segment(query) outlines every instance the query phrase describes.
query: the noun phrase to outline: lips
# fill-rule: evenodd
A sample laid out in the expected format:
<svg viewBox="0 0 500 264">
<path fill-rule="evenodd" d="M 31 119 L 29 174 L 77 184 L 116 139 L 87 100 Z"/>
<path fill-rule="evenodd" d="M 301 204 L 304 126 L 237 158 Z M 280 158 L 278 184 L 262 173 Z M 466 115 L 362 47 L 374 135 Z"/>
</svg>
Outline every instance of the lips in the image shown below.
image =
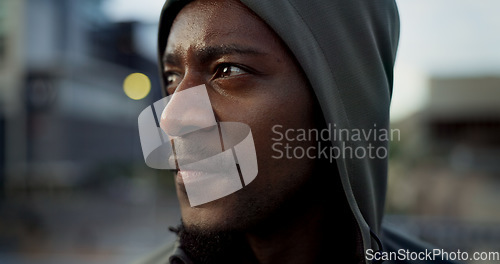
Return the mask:
<svg viewBox="0 0 500 264">
<path fill-rule="evenodd" d="M 187 184 L 192 184 L 197 183 L 202 180 L 207 178 L 205 176 L 206 172 L 198 171 L 185 171 L 179 170 L 177 173 L 176 179 L 177 183 L 184 185 Z"/>
<path fill-rule="evenodd" d="M 185 165 L 180 167 L 176 179 L 177 183 L 184 187 L 191 206 L 195 206 L 209 202 L 224 197 L 244 187 L 240 177 L 236 164 L 235 158 L 231 149 L 230 149 L 206 159 Z"/>
</svg>

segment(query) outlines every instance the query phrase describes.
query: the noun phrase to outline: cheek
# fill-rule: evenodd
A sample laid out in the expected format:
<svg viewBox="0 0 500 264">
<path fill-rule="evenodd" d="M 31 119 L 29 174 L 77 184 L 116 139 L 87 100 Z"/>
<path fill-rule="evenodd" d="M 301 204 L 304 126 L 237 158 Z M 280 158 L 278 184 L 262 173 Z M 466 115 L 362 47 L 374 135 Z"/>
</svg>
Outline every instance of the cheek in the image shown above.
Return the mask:
<svg viewBox="0 0 500 264">
<path fill-rule="evenodd" d="M 268 92 L 261 92 L 254 96 L 247 98 L 224 103 L 217 103 L 217 111 L 220 121 L 232 121 L 246 123 L 251 127 L 257 154 L 259 170 L 259 182 L 264 180 L 268 183 L 279 180 L 292 174 L 305 175 L 310 170 L 313 162 L 306 158 L 299 159 L 275 158 L 280 154 L 273 149 L 273 144 L 280 143 L 289 145 L 294 148 L 298 147 L 306 149 L 316 142 L 302 141 L 287 142 L 286 140 L 276 141 L 279 136 L 272 129 L 277 125 L 282 126 L 281 131 L 288 129 L 309 129 L 313 127 L 313 101 L 306 87 L 300 86 L 286 86 L 282 83 L 279 85 L 275 85 L 271 87 L 266 87 Z"/>
<path fill-rule="evenodd" d="M 308 175 L 313 162 L 306 158 L 299 159 L 273 158 L 280 154 L 272 149 L 278 135 L 272 131 L 276 125 L 282 126 L 281 132 L 287 129 L 309 129 L 313 127 L 313 101 L 312 94 L 306 80 L 302 76 L 298 68 L 289 66 L 294 65 L 292 61 L 283 60 L 283 64 L 280 71 L 270 79 L 257 80 L 239 85 L 245 89 L 236 90 L 229 96 L 214 92 L 210 93 L 213 109 L 220 121 L 226 121 L 241 122 L 247 124 L 251 127 L 257 154 L 259 173 L 259 183 L 264 178 L 267 183 L 271 181 L 278 180 L 291 174 Z M 305 149 L 315 144 L 315 142 L 288 142 L 282 140 L 277 143 L 288 144 L 293 147 L 300 147 Z"/>
</svg>

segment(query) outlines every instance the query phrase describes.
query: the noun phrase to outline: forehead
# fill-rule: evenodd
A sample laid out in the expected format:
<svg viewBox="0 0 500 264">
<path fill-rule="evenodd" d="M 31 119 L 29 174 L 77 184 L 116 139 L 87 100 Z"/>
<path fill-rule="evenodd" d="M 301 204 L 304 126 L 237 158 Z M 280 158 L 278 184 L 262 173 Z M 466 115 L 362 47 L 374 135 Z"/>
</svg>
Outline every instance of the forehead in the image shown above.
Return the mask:
<svg viewBox="0 0 500 264">
<path fill-rule="evenodd" d="M 167 53 L 175 53 L 190 48 L 196 48 L 200 49 L 209 46 L 232 45 L 249 45 L 262 48 L 268 50 L 284 50 L 284 46 L 281 42 L 280 38 L 264 22 L 245 6 L 238 1 L 234 0 L 211 1 L 203 0 L 190 3 L 182 9 L 174 21 L 169 35 L 166 49 Z"/>
</svg>

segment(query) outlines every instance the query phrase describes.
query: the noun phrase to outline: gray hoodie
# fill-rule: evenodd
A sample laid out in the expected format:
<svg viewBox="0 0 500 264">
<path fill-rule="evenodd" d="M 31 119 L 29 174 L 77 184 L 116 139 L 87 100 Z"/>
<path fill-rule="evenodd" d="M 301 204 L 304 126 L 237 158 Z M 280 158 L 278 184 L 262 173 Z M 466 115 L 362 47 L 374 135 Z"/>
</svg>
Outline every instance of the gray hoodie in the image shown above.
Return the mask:
<svg viewBox="0 0 500 264">
<path fill-rule="evenodd" d="M 393 83 L 393 70 L 399 36 L 399 18 L 395 0 L 240 0 L 264 20 L 282 39 L 294 55 L 305 73 L 313 89 L 322 110 L 326 123 L 335 124 L 337 129 L 360 130 L 389 129 L 389 112 Z M 421 252 L 431 248 L 401 235 L 387 227 L 382 227 L 382 222 L 386 191 L 387 159 L 367 158 L 337 159 L 336 161 L 345 195 L 361 233 L 360 248 L 374 251 L 382 250 L 395 252 L 399 249 Z M 162 58 L 170 28 L 178 12 L 190 1 L 186 0 L 166 0 L 160 21 L 159 38 L 159 58 Z M 168 263 L 172 256 L 187 263 L 191 262 L 175 244 L 153 254 L 145 263 Z M 388 142 L 371 139 L 364 141 L 342 141 L 337 138 L 330 143 L 338 148 L 349 146 L 353 148 L 364 147 L 370 144 L 375 148 L 383 147 L 387 149 Z"/>
</svg>

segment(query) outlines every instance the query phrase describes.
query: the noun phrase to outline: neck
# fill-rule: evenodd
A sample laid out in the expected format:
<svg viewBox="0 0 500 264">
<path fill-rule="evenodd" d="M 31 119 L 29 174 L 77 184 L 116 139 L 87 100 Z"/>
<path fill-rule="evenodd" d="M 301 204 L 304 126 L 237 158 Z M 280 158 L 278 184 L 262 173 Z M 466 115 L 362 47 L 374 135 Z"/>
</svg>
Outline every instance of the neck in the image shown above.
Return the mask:
<svg viewBox="0 0 500 264">
<path fill-rule="evenodd" d="M 314 263 L 319 261 L 325 253 L 324 243 L 326 239 L 324 231 L 328 229 L 324 220 L 326 217 L 323 208 L 319 207 L 314 207 L 304 211 L 297 217 L 297 214 L 301 208 L 294 210 L 296 215 L 284 217 L 280 215 L 275 219 L 266 223 L 262 226 L 246 235 L 247 240 L 258 262 L 263 264 L 268 263 Z"/>
<path fill-rule="evenodd" d="M 333 259 L 350 260 L 345 263 L 355 263 L 357 258 L 356 249 L 356 224 L 348 205 L 341 185 L 329 182 L 331 184 L 317 185 L 308 185 L 298 194 L 267 219 L 246 233 L 245 237 L 258 263 L 331 263 Z"/>
</svg>

